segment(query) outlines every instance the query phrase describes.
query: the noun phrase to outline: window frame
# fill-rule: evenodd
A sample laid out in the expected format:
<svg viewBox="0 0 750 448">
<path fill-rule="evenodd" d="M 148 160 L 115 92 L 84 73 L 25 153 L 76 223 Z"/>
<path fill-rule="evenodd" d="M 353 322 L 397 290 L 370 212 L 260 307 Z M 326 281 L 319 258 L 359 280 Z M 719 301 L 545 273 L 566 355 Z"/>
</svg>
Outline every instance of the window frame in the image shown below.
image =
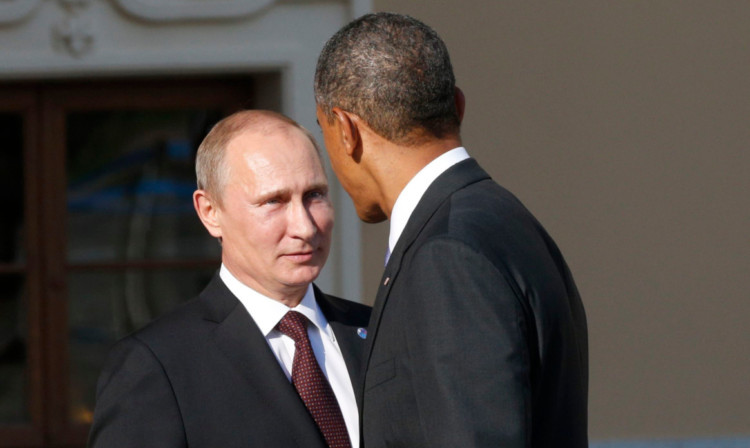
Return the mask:
<svg viewBox="0 0 750 448">
<path fill-rule="evenodd" d="M 249 75 L 229 76 L 90 80 L 0 83 L 0 112 L 20 113 L 23 118 L 24 203 L 25 211 L 24 230 L 27 259 L 25 265 L 12 266 L 0 264 L 0 273 L 18 273 L 25 276 L 28 317 L 27 371 L 29 424 L 11 425 L 0 422 L 0 447 L 81 447 L 85 445 L 90 425 L 77 424 L 71 420 L 69 409 L 68 299 L 67 282 L 68 273 L 96 270 L 116 272 L 132 269 L 152 269 L 218 266 L 219 259 L 150 259 L 134 261 L 72 264 L 67 262 L 67 230 L 63 219 L 67 218 L 66 119 L 68 113 L 102 110 L 221 109 L 225 115 L 251 105 L 255 97 L 253 77 Z"/>
</svg>

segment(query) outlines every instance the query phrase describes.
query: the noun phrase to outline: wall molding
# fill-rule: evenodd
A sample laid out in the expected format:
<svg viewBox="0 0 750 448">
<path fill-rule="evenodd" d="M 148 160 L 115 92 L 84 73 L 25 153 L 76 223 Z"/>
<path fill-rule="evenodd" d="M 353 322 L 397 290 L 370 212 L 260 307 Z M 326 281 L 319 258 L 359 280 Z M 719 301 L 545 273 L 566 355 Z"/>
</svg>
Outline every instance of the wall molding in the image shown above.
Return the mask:
<svg viewBox="0 0 750 448">
<path fill-rule="evenodd" d="M 148 21 L 163 22 L 201 20 L 233 20 L 254 14 L 264 8 L 271 6 L 275 0 L 204 0 L 200 1 L 194 0 L 115 0 L 116 4 L 129 15 Z"/>
<path fill-rule="evenodd" d="M 41 0 L 0 0 L 0 24 L 9 24 L 18 22 L 24 20 L 32 14 L 41 2 Z"/>
<path fill-rule="evenodd" d="M 95 37 L 89 20 L 75 16 L 70 16 L 61 20 L 53 29 L 53 36 L 56 48 L 62 49 L 75 57 L 81 57 L 90 52 L 93 48 Z"/>
<path fill-rule="evenodd" d="M 91 51 L 94 45 L 95 36 L 93 30 L 90 18 L 84 16 L 86 9 L 91 3 L 92 0 L 57 0 L 64 11 L 66 17 L 61 18 L 52 30 L 53 44 L 56 49 L 64 51 L 75 57 L 82 57 Z"/>
</svg>

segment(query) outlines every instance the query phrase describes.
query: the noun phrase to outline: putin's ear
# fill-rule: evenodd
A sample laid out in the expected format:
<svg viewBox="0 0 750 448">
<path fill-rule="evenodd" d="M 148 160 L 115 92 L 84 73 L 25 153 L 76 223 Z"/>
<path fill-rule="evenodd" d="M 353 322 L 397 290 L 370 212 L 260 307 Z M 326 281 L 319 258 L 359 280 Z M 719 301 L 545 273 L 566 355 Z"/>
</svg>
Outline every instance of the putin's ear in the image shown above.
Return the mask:
<svg viewBox="0 0 750 448">
<path fill-rule="evenodd" d="M 334 118 L 337 123 L 337 129 L 341 143 L 348 156 L 353 156 L 355 149 L 360 143 L 361 136 L 359 127 L 360 122 L 357 116 L 335 106 L 332 110 Z"/>
<path fill-rule="evenodd" d="M 465 97 L 461 89 L 455 86 L 454 97 L 455 107 L 456 107 L 459 123 L 463 122 L 463 118 L 465 110 Z"/>
<path fill-rule="evenodd" d="M 205 190 L 196 190 L 193 194 L 193 201 L 194 207 L 200 219 L 204 226 L 211 235 L 216 238 L 221 239 L 222 235 L 220 220 L 220 210 L 217 204 L 213 201 Z"/>
</svg>

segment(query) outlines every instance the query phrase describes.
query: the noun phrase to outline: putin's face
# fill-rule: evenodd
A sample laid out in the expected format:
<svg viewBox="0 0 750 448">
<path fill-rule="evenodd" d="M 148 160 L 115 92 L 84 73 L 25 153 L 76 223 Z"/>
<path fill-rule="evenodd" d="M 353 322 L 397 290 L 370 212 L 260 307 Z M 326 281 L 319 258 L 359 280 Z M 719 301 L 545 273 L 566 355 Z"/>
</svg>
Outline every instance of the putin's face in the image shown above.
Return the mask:
<svg viewBox="0 0 750 448">
<path fill-rule="evenodd" d="M 308 285 L 318 276 L 328 256 L 334 219 L 334 212 L 328 196 L 328 183 L 320 158 L 313 144 L 302 131 L 291 126 L 283 126 L 268 133 L 245 131 L 234 137 L 226 149 L 227 180 L 222 192 L 221 206 L 216 206 L 214 226 L 207 226 L 212 235 L 222 239 L 222 261 L 232 274 L 248 286 L 274 299 L 293 302 L 301 298 Z"/>
</svg>

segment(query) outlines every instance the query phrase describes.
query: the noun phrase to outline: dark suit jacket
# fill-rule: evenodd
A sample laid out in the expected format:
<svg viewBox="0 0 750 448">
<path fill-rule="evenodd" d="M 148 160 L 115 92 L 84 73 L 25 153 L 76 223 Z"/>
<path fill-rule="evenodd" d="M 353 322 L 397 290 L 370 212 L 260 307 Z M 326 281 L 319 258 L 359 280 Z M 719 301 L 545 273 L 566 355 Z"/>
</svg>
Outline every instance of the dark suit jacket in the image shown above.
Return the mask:
<svg viewBox="0 0 750 448">
<path fill-rule="evenodd" d="M 562 255 L 542 227 L 515 197 L 494 182 L 471 158 L 450 168 L 431 185 L 411 216 L 389 260 L 375 302 L 366 345 L 362 411 L 364 448 L 397 447 L 519 447 L 580 448 L 587 446 L 587 413 L 588 359 L 586 319 L 580 298 Z"/>
<path fill-rule="evenodd" d="M 88 446 L 99 448 L 243 447 L 322 448 L 326 446 L 318 429 L 297 393 L 284 374 L 261 332 L 243 305 L 226 287 L 217 274 L 200 296 L 116 344 L 98 382 L 96 408 Z M 366 326 L 370 311 L 368 307 L 323 294 L 315 287 L 315 298 L 334 331 L 356 390 L 364 341 L 357 334 L 357 328 Z"/>
</svg>

